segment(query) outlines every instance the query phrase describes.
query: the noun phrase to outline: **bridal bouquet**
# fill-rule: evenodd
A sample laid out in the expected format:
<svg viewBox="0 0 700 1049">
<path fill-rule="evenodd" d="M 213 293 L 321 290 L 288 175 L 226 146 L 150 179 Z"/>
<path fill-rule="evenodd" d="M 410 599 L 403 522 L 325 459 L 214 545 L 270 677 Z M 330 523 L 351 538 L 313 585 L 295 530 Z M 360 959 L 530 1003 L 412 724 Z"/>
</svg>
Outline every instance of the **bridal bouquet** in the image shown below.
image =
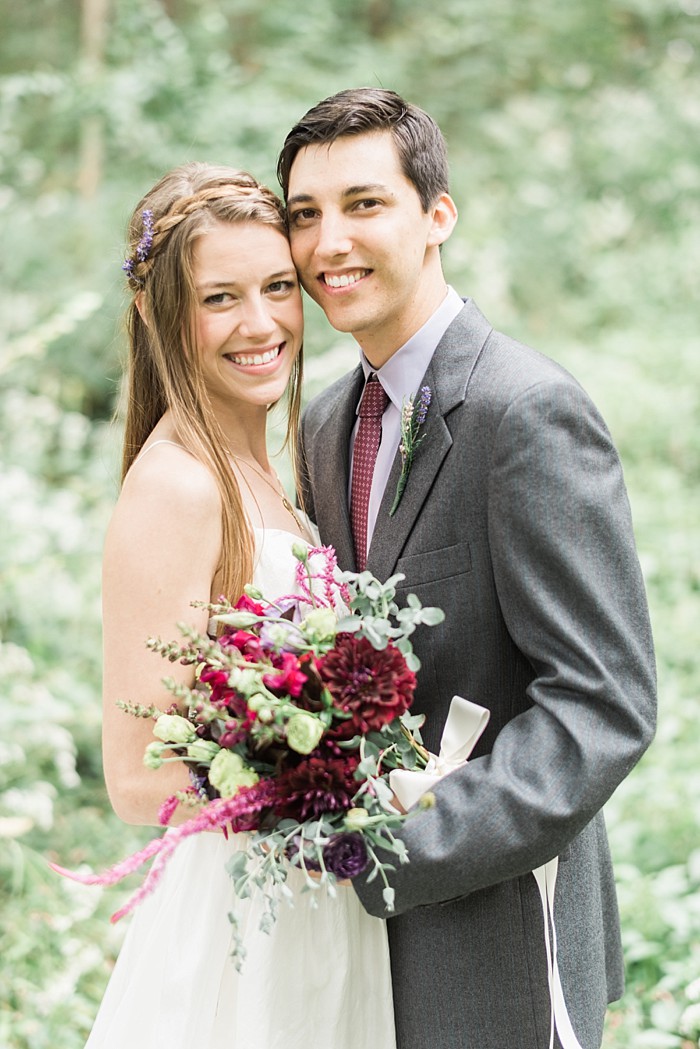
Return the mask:
<svg viewBox="0 0 700 1049">
<path fill-rule="evenodd" d="M 120 703 L 129 715 L 153 719 L 154 740 L 146 749 L 145 764 L 156 769 L 166 762 L 182 762 L 188 767 L 192 786 L 165 801 L 159 819 L 166 827 L 179 806 L 192 807 L 193 816 L 101 876 L 55 870 L 88 884 L 113 884 L 153 857 L 154 861 L 142 885 L 112 921 L 131 911 L 157 884 L 170 856 L 183 840 L 202 831 L 249 832 L 245 847 L 233 852 L 227 867 L 239 900 L 259 890 L 266 901 L 260 928 L 271 928 L 281 896 L 292 896 L 285 883 L 291 867 L 303 871 L 305 889 L 314 890 L 363 873 L 383 879 L 386 910 L 393 910 L 394 893 L 387 876 L 395 867 L 379 858 L 378 845 L 400 864 L 409 861 L 404 844 L 393 833 L 407 817 L 393 806 L 388 776 L 393 769 L 422 769 L 430 758 L 419 737 L 423 718 L 409 715 L 419 664 L 409 639 L 419 624 L 436 625 L 444 618 L 440 608 L 423 608 L 415 595 L 408 595 L 407 606 L 399 609 L 395 601 L 397 574 L 382 584 L 369 573 L 340 573 L 332 547 L 309 548 L 295 544 L 297 591 L 271 600 L 250 585 L 237 604 L 207 605 L 219 636 L 203 636 L 183 627 L 180 644 L 151 639 L 148 646 L 168 659 L 197 666 L 193 689 L 165 679 L 175 701 L 167 711 Z M 233 912 L 234 960 L 239 968 L 245 953 Z"/>
</svg>

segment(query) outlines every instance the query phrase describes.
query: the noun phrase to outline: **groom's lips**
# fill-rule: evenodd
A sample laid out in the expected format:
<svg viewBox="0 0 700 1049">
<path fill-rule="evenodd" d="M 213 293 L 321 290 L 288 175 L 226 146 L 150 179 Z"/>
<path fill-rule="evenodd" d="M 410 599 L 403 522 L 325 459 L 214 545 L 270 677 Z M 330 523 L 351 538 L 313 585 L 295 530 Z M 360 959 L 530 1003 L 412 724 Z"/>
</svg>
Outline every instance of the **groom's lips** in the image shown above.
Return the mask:
<svg viewBox="0 0 700 1049">
<path fill-rule="evenodd" d="M 354 287 L 368 277 L 372 272 L 370 269 L 360 268 L 337 273 L 324 272 L 319 275 L 319 281 L 323 284 L 325 288 L 334 291 L 339 291 Z"/>
</svg>

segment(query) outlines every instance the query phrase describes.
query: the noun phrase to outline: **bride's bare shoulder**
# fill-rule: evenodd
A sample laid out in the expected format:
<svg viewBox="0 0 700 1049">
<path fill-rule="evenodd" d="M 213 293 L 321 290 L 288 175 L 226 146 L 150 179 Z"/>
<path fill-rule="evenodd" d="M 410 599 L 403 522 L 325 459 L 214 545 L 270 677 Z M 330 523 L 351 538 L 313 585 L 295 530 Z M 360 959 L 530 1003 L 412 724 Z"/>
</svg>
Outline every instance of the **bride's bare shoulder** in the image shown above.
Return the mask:
<svg viewBox="0 0 700 1049">
<path fill-rule="evenodd" d="M 194 502 L 203 502 L 210 511 L 212 504 L 220 503 L 219 487 L 210 469 L 183 446 L 171 441 L 157 440 L 146 446 L 133 463 L 124 480 L 122 495 L 138 500 L 145 499 L 150 502 L 163 500 L 169 502 L 190 504 Z"/>
<path fill-rule="evenodd" d="M 138 540 L 139 544 L 149 545 L 149 536 L 153 543 L 186 543 L 196 536 L 203 542 L 210 542 L 213 549 L 220 541 L 221 515 L 221 498 L 217 482 L 210 470 L 182 446 L 163 442 L 147 448 L 134 462 L 126 476 L 109 525 L 107 539 L 108 548 L 120 539 L 128 543 Z"/>
</svg>

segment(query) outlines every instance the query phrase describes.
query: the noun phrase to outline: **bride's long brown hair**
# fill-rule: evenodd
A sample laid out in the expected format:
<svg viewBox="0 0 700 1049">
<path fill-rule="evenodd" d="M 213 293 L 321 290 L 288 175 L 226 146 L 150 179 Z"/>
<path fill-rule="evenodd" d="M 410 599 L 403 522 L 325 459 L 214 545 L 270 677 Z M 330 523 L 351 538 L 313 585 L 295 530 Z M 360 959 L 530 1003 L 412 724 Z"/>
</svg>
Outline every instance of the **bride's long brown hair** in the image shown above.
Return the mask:
<svg viewBox="0 0 700 1049">
<path fill-rule="evenodd" d="M 192 265 L 194 241 L 217 223 L 259 222 L 287 235 L 282 201 L 248 174 L 234 169 L 202 163 L 189 163 L 166 174 L 139 202 L 129 223 L 127 256 L 124 267 L 133 296 L 126 318 L 130 345 L 127 378 L 126 418 L 122 463 L 122 480 L 165 410 L 170 409 L 182 445 L 212 472 L 220 491 L 222 507 L 222 550 L 217 572 L 221 592 L 234 602 L 252 577 L 254 548 L 238 484 L 227 455 L 225 437 L 215 416 L 205 387 L 194 331 L 195 292 Z M 286 440 L 296 477 L 296 436 L 300 412 L 303 361 L 299 352 L 289 382 Z"/>
</svg>

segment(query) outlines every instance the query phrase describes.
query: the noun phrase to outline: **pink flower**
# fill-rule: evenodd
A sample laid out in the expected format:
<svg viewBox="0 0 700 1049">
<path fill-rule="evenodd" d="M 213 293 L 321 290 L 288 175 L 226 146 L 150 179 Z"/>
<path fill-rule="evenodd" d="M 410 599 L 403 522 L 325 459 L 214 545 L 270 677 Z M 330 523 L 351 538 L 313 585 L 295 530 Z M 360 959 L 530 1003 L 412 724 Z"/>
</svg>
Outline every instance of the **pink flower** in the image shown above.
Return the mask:
<svg viewBox="0 0 700 1049">
<path fill-rule="evenodd" d="M 250 612 L 256 615 L 263 616 L 265 613 L 265 609 L 263 605 L 254 601 L 245 594 L 243 594 L 235 604 L 236 609 Z"/>
<path fill-rule="evenodd" d="M 195 834 L 218 829 L 225 831 L 229 825 L 234 832 L 257 829 L 260 824 L 264 810 L 272 808 L 277 800 L 277 787 L 272 781 L 263 780 L 253 786 L 241 789 L 233 798 L 227 799 L 218 798 L 208 803 L 192 818 L 162 837 L 153 839 L 142 849 L 100 875 L 73 872 L 52 863 L 51 868 L 58 873 L 82 884 L 105 886 L 115 884 L 136 871 L 148 860 L 154 858 L 153 864 L 143 883 L 122 908 L 112 915 L 111 921 L 115 922 L 130 912 L 155 889 L 161 878 L 168 861 L 181 842 Z"/>
<path fill-rule="evenodd" d="M 262 652 L 260 640 L 257 635 L 241 629 L 229 634 L 223 634 L 220 639 L 220 644 L 223 649 L 234 647 L 238 649 L 248 661 L 257 661 L 260 659 Z"/>
<path fill-rule="evenodd" d="M 272 655 L 271 660 L 275 669 L 263 675 L 263 683 L 267 688 L 296 698 L 300 696 L 303 688 L 307 681 L 307 676 L 300 669 L 298 658 L 290 652 L 284 651 L 277 654 Z"/>
</svg>

